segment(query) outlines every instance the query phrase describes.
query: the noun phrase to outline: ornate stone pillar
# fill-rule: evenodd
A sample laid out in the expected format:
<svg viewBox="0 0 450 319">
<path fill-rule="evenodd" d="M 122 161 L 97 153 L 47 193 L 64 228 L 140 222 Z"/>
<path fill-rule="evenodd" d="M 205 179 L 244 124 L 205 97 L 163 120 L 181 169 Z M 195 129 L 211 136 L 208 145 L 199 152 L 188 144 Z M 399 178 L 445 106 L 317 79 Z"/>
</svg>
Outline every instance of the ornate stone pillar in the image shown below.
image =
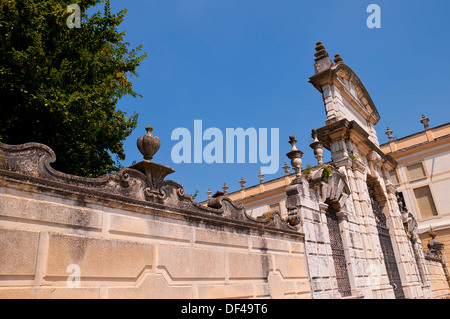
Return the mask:
<svg viewBox="0 0 450 319">
<path fill-rule="evenodd" d="M 309 183 L 301 173 L 300 169 L 302 152 L 296 149 L 295 144 L 295 137 L 291 136 L 290 141 L 292 147 L 291 151 L 287 155 L 291 160 L 291 164 L 296 173 L 296 177 L 286 189 L 287 198 L 286 201 L 286 206 L 288 213 L 288 221 L 291 226 L 297 225 L 300 231 L 305 234 L 305 252 L 308 263 L 308 269 L 311 280 L 311 290 L 313 298 L 324 298 L 331 299 L 340 297 L 337 290 L 337 283 L 335 279 L 335 275 L 329 242 L 328 230 L 326 222 L 325 212 L 328 205 L 319 203 L 311 193 Z"/>
</svg>

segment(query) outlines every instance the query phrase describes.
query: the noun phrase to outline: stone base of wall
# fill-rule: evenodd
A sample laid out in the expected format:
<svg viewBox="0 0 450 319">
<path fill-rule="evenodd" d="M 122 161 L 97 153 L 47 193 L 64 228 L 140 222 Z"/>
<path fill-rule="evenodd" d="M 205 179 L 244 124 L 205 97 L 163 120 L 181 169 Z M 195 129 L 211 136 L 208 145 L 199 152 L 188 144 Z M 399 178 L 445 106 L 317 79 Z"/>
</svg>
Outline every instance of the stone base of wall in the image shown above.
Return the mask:
<svg viewBox="0 0 450 319">
<path fill-rule="evenodd" d="M 449 282 L 446 277 L 441 261 L 427 259 L 427 265 L 430 275 L 434 293 L 434 298 L 439 299 L 450 299 L 450 289 Z"/>
</svg>

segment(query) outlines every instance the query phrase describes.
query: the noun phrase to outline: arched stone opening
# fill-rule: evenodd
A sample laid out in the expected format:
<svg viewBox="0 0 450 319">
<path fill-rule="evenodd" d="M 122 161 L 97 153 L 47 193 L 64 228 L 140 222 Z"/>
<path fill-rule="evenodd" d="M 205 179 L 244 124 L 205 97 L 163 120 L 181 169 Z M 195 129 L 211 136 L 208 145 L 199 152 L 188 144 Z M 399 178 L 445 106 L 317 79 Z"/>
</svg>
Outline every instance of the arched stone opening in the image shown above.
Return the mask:
<svg viewBox="0 0 450 319">
<path fill-rule="evenodd" d="M 387 199 L 379 183 L 375 178 L 368 176 L 367 179 L 367 185 L 370 202 L 375 220 L 385 265 L 390 285 L 393 287 L 395 298 L 400 299 L 406 298 L 405 297 L 402 286 L 402 283 L 397 263 L 395 254 L 390 235 L 390 231 L 388 225 L 386 213 L 388 213 Z"/>
<path fill-rule="evenodd" d="M 331 250 L 332 254 L 338 287 L 338 290 L 342 297 L 349 297 L 352 295 L 352 291 L 347 266 L 347 260 L 345 254 L 345 250 L 340 228 L 339 213 L 341 206 L 338 201 L 327 199 L 325 203 L 328 205 L 325 213 L 326 217 L 329 234 Z"/>
</svg>

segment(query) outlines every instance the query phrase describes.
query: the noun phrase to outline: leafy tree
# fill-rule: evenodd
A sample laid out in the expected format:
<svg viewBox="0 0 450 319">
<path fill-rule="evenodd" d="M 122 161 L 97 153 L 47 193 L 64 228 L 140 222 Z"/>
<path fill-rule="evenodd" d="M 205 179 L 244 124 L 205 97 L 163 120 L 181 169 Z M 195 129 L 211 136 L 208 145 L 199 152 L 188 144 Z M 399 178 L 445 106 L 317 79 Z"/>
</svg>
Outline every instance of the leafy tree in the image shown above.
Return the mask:
<svg viewBox="0 0 450 319">
<path fill-rule="evenodd" d="M 116 107 L 122 97 L 129 95 L 136 97 L 141 96 L 133 90 L 129 77 L 137 75 L 136 70 L 145 57 L 145 53 L 141 54 L 142 45 L 130 50 L 130 44 L 124 41 L 125 32 L 119 32 L 118 27 L 124 19 L 126 8 L 115 14 L 110 11 L 110 1 L 90 0 L 76 0 L 81 9 L 81 28 L 69 28 L 67 22 L 71 13 L 66 10 L 75 0 L 0 0 L 0 134 L 3 143 L 14 144 L 37 142 L 50 146 L 58 157 L 52 167 L 64 172 L 82 176 L 94 177 L 121 169 L 120 161 L 125 159 L 123 141 L 137 125 L 137 113 L 130 116 Z M 102 4 L 104 10 L 88 15 L 86 9 L 96 9 Z"/>
</svg>

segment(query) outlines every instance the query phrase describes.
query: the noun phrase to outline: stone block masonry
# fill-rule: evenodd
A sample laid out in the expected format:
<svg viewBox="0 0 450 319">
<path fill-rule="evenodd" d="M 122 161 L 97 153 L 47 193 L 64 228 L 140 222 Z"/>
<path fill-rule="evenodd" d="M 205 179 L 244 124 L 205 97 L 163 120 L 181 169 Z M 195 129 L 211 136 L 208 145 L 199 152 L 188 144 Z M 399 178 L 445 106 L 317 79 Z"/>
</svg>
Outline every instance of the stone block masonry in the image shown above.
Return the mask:
<svg viewBox="0 0 450 319">
<path fill-rule="evenodd" d="M 0 163 L 0 298 L 245 298 L 311 298 L 303 235 L 277 218 L 270 221 L 256 221 L 247 216 L 246 212 L 224 197 L 219 198 L 219 208 L 202 207 L 194 202 L 178 183 L 154 179 L 162 165 L 147 161 L 142 162 L 150 169 L 153 179 L 132 168 L 97 179 L 84 179 L 53 171 L 49 163 L 54 155 L 46 146 L 31 143 L 20 146 L 0 145 L 2 159 Z"/>
</svg>

